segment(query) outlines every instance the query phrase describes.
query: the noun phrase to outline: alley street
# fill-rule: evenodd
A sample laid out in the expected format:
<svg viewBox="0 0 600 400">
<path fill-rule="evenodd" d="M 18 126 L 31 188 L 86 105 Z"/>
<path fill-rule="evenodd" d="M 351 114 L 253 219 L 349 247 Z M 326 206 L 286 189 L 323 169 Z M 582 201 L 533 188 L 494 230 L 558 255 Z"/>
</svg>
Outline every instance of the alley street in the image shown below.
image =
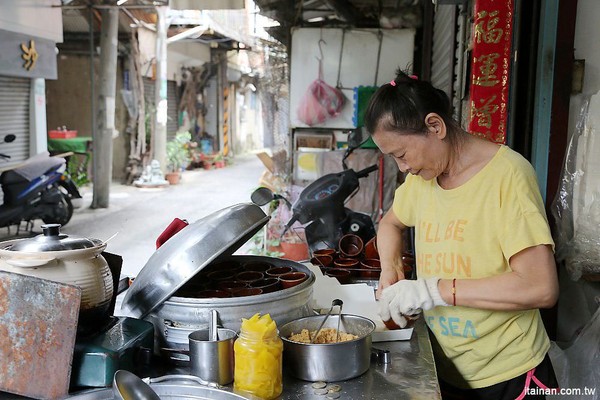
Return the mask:
<svg viewBox="0 0 600 400">
<path fill-rule="evenodd" d="M 111 186 L 110 199 L 110 207 L 106 209 L 91 209 L 92 193 L 92 186 L 82 188 L 83 206 L 75 210 L 73 218 L 62 230 L 65 234 L 83 236 L 105 240 L 118 233 L 108 244 L 106 251 L 123 256 L 123 275 L 134 276 L 138 273 L 155 250 L 155 240 L 175 217 L 187 220 L 191 223 L 215 211 L 234 204 L 250 201 L 250 194 L 257 186 L 264 167 L 254 153 L 235 157 L 232 165 L 220 169 L 184 171 L 181 184 L 159 189 L 143 189 L 116 183 Z M 0 240 L 5 240 L 11 237 L 6 229 L 1 229 Z M 36 221 L 34 232 L 39 233 L 40 221 Z M 15 234 L 14 227 L 10 234 Z"/>
</svg>

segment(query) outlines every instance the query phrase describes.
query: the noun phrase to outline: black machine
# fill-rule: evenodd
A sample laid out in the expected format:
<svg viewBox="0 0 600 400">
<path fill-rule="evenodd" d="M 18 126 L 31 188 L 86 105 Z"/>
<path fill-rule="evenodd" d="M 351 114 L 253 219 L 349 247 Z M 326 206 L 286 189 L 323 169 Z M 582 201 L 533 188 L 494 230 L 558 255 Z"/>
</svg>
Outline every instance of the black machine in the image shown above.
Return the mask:
<svg viewBox="0 0 600 400">
<path fill-rule="evenodd" d="M 14 168 L 3 172 L 0 176 L 0 183 L 3 193 L 3 203 L 0 207 L 0 227 L 19 226 L 22 221 L 30 222 L 36 219 L 40 219 L 45 223 L 57 223 L 63 225 L 67 224 L 71 218 L 73 213 L 72 199 L 81 198 L 79 191 L 74 183 L 66 172 L 66 163 L 64 158 L 47 156 L 43 154 L 39 154 L 28 159 L 25 163 Z M 15 140 L 15 135 L 6 135 L 2 143 L 9 143 Z M 0 159 L 10 159 L 10 155 L 0 153 Z"/>
<path fill-rule="evenodd" d="M 298 199 L 292 207 L 293 216 L 287 224 L 284 233 L 297 221 L 305 225 L 306 238 L 310 249 L 315 250 L 323 248 L 337 248 L 339 239 L 344 235 L 350 233 L 360 236 L 365 243 L 376 235 L 373 221 L 369 215 L 351 210 L 345 206 L 345 202 L 360 188 L 359 179 L 367 176 L 378 169 L 378 165 L 373 165 L 356 172 L 345 164 L 345 160 L 358 145 L 358 144 L 347 149 L 342 162 L 344 168 L 342 172 L 324 175 L 313 182 L 302 191 Z M 252 195 L 251 199 L 255 204 L 264 205 L 273 200 L 283 199 L 280 195 L 274 194 L 267 188 L 262 187 L 256 190 Z"/>
</svg>

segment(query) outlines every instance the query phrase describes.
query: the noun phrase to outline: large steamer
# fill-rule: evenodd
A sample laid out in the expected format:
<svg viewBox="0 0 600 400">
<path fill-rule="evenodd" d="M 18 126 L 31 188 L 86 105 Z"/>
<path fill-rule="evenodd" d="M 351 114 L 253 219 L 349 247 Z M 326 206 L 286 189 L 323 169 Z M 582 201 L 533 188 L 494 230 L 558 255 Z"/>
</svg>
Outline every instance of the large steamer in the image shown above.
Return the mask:
<svg viewBox="0 0 600 400">
<path fill-rule="evenodd" d="M 210 310 L 217 310 L 219 314 L 219 324 L 225 328 L 239 330 L 242 317 L 248 318 L 255 313 L 269 313 L 279 326 L 295 319 L 312 314 L 310 304 L 315 277 L 310 270 L 301 264 L 289 260 L 256 256 L 232 256 L 231 254 L 256 233 L 270 218 L 255 204 L 239 204 L 216 212 L 186 227 L 167 241 L 154 253 L 140 272 L 127 292 L 122 308 L 126 314 L 152 322 L 155 328 L 156 349 L 172 360 L 179 361 L 186 359 L 173 350 L 188 349 L 188 334 L 195 330 L 207 328 L 210 320 Z M 282 269 L 294 272 L 304 277 L 291 286 L 280 276 L 270 273 Z M 233 284 L 241 286 L 233 289 Z"/>
</svg>

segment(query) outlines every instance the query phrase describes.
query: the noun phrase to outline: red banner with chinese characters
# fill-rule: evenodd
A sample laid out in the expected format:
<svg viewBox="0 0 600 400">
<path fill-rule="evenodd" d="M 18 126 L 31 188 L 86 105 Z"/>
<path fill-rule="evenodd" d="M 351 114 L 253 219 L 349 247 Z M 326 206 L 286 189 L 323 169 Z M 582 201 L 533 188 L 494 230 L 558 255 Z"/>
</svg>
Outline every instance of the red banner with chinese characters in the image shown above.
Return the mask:
<svg viewBox="0 0 600 400">
<path fill-rule="evenodd" d="M 508 100 L 513 22 L 513 0 L 476 0 L 474 9 L 473 46 L 471 63 L 470 112 L 469 132 L 477 136 L 484 137 L 496 143 L 506 143 Z"/>
</svg>

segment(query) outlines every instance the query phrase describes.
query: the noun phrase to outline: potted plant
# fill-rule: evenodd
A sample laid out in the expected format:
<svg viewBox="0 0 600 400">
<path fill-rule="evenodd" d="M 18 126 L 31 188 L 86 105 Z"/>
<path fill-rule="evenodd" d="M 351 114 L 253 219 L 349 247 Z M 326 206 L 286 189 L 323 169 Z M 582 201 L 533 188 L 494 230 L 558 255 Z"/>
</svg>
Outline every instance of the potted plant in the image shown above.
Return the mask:
<svg viewBox="0 0 600 400">
<path fill-rule="evenodd" d="M 168 171 L 165 177 L 171 184 L 175 184 L 179 182 L 182 170 L 190 160 L 189 153 L 189 144 L 191 140 L 191 134 L 188 132 L 178 132 L 175 137 L 167 142 L 167 160 L 168 164 L 167 167 Z"/>
<path fill-rule="evenodd" d="M 213 160 L 213 161 L 215 168 L 221 168 L 225 167 L 225 160 L 222 154 L 221 153 L 217 153 L 219 154 L 216 154 Z"/>
</svg>

